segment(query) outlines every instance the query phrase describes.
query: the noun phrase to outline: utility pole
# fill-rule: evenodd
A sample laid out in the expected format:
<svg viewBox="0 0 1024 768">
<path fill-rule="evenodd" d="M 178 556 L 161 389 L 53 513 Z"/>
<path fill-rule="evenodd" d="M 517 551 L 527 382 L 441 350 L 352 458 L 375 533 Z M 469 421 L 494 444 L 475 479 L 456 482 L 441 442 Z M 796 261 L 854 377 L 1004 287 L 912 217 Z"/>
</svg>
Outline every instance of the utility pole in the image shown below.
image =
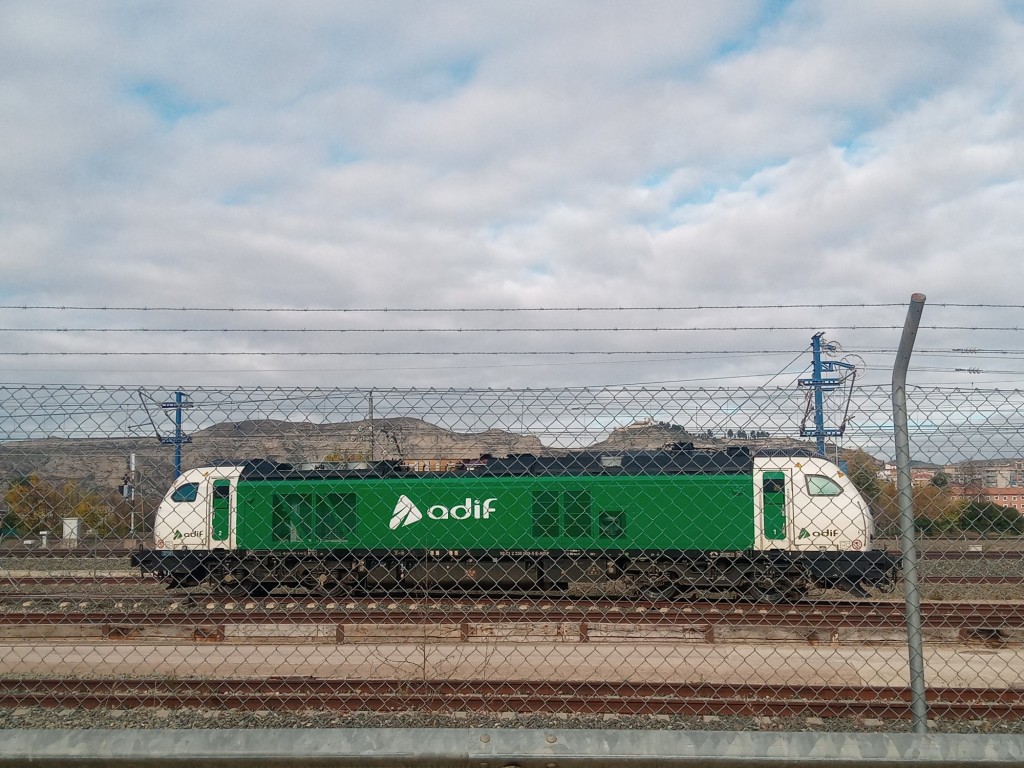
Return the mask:
<svg viewBox="0 0 1024 768">
<path fill-rule="evenodd" d="M 368 400 L 369 439 L 370 462 L 375 462 L 375 446 L 374 423 L 374 393 L 372 387 L 369 391 Z"/>
<path fill-rule="evenodd" d="M 125 480 L 125 491 L 124 495 L 129 504 L 130 510 L 130 538 L 135 539 L 136 517 L 135 501 L 136 479 L 136 454 L 131 452 L 128 463 L 128 471 Z"/>
<path fill-rule="evenodd" d="M 832 373 L 842 370 L 852 370 L 856 367 L 849 363 L 830 360 L 823 361 L 822 356 L 824 332 L 819 332 L 812 337 L 812 378 L 798 379 L 798 386 L 813 388 L 814 416 L 814 429 L 810 430 L 801 425 L 800 436 L 805 437 L 816 437 L 817 453 L 822 458 L 826 458 L 825 437 L 841 437 L 844 432 L 844 427 L 834 428 L 826 428 L 824 424 L 824 393 L 833 391 L 841 385 L 843 378 L 824 378 L 823 373 Z M 835 347 L 826 343 L 824 349 L 828 352 L 835 352 Z"/>
<path fill-rule="evenodd" d="M 193 403 L 187 399 L 187 393 L 180 391 L 176 391 L 174 400 L 161 403 L 161 408 L 175 411 L 175 433 L 173 437 L 160 437 L 161 444 L 170 444 L 175 446 L 174 465 L 174 480 L 182 475 L 181 466 L 181 445 L 193 442 L 182 430 L 183 409 L 192 407 Z"/>
</svg>

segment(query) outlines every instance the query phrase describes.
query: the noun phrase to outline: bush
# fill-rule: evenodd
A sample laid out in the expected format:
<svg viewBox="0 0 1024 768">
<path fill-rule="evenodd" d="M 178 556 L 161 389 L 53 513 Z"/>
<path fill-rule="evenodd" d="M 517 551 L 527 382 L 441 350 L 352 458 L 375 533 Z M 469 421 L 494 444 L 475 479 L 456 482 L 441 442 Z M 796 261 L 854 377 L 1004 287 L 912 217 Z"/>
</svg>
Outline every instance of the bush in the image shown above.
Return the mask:
<svg viewBox="0 0 1024 768">
<path fill-rule="evenodd" d="M 957 526 L 960 530 L 974 532 L 981 534 L 999 534 L 1024 535 L 1024 517 L 1017 510 L 989 502 L 970 502 L 963 507 L 957 520 Z"/>
</svg>

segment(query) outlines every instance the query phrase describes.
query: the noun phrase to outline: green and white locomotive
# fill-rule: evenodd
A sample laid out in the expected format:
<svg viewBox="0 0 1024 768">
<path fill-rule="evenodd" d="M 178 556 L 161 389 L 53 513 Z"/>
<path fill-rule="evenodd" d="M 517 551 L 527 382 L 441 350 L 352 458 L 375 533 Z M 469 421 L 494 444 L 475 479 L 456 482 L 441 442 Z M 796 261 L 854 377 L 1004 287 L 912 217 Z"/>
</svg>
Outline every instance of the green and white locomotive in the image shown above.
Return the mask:
<svg viewBox="0 0 1024 768">
<path fill-rule="evenodd" d="M 584 452 L 555 456 L 513 455 L 501 458 L 485 457 L 445 472 L 417 473 L 396 462 L 290 465 L 255 460 L 191 469 L 177 479 L 156 512 L 154 547 L 134 553 L 132 562 L 176 588 L 208 585 L 243 594 L 261 594 L 278 587 L 314 589 L 337 594 L 378 593 L 407 594 L 444 593 L 563 595 L 580 586 L 657 599 L 696 597 L 793 600 L 816 588 L 841 588 L 856 594 L 892 588 L 899 567 L 896 557 L 873 548 L 874 525 L 868 504 L 838 465 L 807 454 L 769 452 L 753 454 L 745 448 L 706 452 L 685 444 L 661 451 Z"/>
</svg>

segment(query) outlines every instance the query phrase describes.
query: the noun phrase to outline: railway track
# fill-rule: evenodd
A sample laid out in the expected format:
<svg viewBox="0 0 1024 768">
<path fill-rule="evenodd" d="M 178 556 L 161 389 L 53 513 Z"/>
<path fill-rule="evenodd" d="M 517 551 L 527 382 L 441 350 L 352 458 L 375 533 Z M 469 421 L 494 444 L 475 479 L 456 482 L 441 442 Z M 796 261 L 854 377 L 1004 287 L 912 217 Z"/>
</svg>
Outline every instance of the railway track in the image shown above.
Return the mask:
<svg viewBox="0 0 1024 768">
<path fill-rule="evenodd" d="M 16 573 L 0 574 L 0 586 L 16 590 L 23 590 L 38 587 L 58 587 L 119 586 L 123 587 L 142 586 L 156 587 L 160 585 L 153 577 L 127 573 L 115 573 L 93 574 L 85 572 L 73 575 L 67 574 L 22 574 Z M 1001 586 L 1024 586 L 1024 576 L 973 576 L 923 575 L 920 579 L 920 584 L 949 586 L 958 585 Z"/>
<path fill-rule="evenodd" d="M 172 679 L 113 679 L 101 678 L 55 679 L 16 678 L 0 679 L 0 706 L 84 707 L 88 708 L 195 707 L 273 710 L 327 709 L 337 711 L 453 711 L 547 713 L 857 717 L 907 719 L 910 715 L 910 690 L 901 687 L 790 685 L 500 681 L 490 682 L 475 680 L 416 681 L 377 679 L 315 679 L 285 676 L 255 679 L 176 678 Z M 929 688 L 927 695 L 931 717 L 1004 719 L 1024 716 L 1024 689 Z"/>
<path fill-rule="evenodd" d="M 483 712 L 609 714 L 910 718 L 909 692 L 900 686 L 815 684 L 758 684 L 613 681 L 606 678 L 569 680 L 443 679 L 438 675 L 400 679 L 359 676 L 380 674 L 376 662 L 347 679 L 338 678 L 340 667 L 330 666 L 333 679 L 304 676 L 256 676 L 239 670 L 227 677 L 199 676 L 193 669 L 184 676 L 146 677 L 137 672 L 77 677 L 52 673 L 0 676 L 0 706 L 81 707 L 85 708 L 190 707 L 272 710 Z M 679 637 L 681 630 L 699 642 L 735 642 L 734 631 L 741 627 L 771 630 L 769 642 L 778 644 L 780 627 L 792 630 L 811 644 L 834 642 L 846 630 L 862 644 L 865 631 L 904 631 L 903 604 L 895 601 L 807 601 L 796 605 L 692 603 L 619 603 L 597 600 L 568 601 L 398 600 L 341 601 L 273 598 L 241 601 L 183 600 L 159 610 L 130 599 L 114 610 L 86 611 L 66 599 L 61 610 L 35 610 L 32 605 L 0 609 L 0 629 L 8 638 L 22 628 L 87 629 L 133 654 L 146 647 L 146 629 L 178 628 L 187 644 L 224 643 L 234 627 L 261 625 L 334 625 L 333 636 L 322 636 L 319 642 L 350 643 L 349 630 L 377 625 L 376 642 L 401 643 L 399 625 L 451 625 L 444 644 L 486 637 L 486 626 L 532 623 L 568 627 L 556 640 L 600 643 L 599 628 L 612 626 L 614 641 L 636 648 L 626 630 L 672 630 L 667 636 Z M 1005 645 L 1005 634 L 1024 629 L 1024 603 L 925 603 L 923 617 L 924 628 L 951 630 L 953 637 Z M 935 687 L 928 691 L 930 717 L 1005 719 L 1024 716 L 1024 688 Z M 347 664 L 353 651 L 336 650 Z M 104 646 L 102 658 L 118 652 Z"/>
<path fill-rule="evenodd" d="M 253 600 L 237 602 L 194 602 L 163 607 L 115 602 L 112 607 L 91 610 L 69 600 L 53 605 L 35 605 L 32 600 L 0 610 L 0 625 L 8 636 L 18 636 L 18 628 L 33 632 L 42 627 L 79 627 L 84 635 L 91 631 L 106 639 L 137 640 L 153 628 L 176 628 L 185 641 L 224 641 L 238 627 L 311 625 L 333 627 L 334 642 L 346 642 L 347 634 L 368 626 L 416 625 L 457 628 L 460 640 L 487 637 L 498 625 L 559 625 L 563 636 L 590 643 L 595 633 L 609 630 L 685 629 L 707 642 L 717 642 L 722 631 L 740 628 L 783 629 L 804 633 L 799 637 L 812 642 L 839 642 L 841 631 L 905 632 L 904 606 L 900 602 L 858 601 L 805 602 L 793 605 L 696 603 L 682 605 L 669 603 L 619 604 L 602 601 L 492 602 L 446 601 L 425 603 L 413 601 L 359 602 Z M 1024 603 L 925 603 L 921 610 L 924 629 L 957 631 L 960 640 L 981 640 L 1002 643 L 1024 629 Z"/>
</svg>

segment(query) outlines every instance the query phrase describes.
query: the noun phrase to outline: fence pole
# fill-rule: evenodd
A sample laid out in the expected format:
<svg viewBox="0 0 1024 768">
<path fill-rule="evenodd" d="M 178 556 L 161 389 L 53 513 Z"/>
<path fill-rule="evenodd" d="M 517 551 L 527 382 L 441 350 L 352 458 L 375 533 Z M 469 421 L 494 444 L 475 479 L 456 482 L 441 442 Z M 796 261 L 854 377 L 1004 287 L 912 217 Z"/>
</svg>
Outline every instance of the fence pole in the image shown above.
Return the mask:
<svg viewBox="0 0 1024 768">
<path fill-rule="evenodd" d="M 924 294 L 914 293 L 911 300 L 894 366 L 892 385 L 895 451 L 905 606 L 907 630 L 912 713 L 914 733 L 927 733 L 927 710 L 920 597 L 915 536 L 912 483 L 910 468 L 910 448 L 906 394 L 906 378 L 912 351 L 926 298 Z"/>
</svg>

